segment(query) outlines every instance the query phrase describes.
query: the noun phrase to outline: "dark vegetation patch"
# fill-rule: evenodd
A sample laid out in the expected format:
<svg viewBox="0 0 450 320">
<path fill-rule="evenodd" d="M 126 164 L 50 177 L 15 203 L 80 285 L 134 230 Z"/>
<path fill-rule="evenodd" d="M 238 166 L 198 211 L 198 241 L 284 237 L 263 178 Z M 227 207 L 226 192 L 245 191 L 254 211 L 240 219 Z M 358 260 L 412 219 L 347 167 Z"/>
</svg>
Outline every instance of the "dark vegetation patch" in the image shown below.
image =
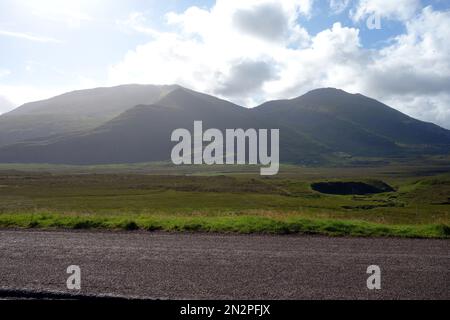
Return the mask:
<svg viewBox="0 0 450 320">
<path fill-rule="evenodd" d="M 350 182 L 337 181 L 333 182 L 322 182 L 312 183 L 311 186 L 313 190 L 318 192 L 327 194 L 344 195 L 362 195 L 382 193 L 395 191 L 392 187 L 385 183 L 381 181 L 374 181 L 370 183 L 360 182 Z"/>
<path fill-rule="evenodd" d="M 369 210 L 377 208 L 389 208 L 398 207 L 402 206 L 394 203 L 388 203 L 386 204 L 367 205 L 348 206 L 345 205 L 341 207 L 344 209 L 353 210 Z"/>
</svg>

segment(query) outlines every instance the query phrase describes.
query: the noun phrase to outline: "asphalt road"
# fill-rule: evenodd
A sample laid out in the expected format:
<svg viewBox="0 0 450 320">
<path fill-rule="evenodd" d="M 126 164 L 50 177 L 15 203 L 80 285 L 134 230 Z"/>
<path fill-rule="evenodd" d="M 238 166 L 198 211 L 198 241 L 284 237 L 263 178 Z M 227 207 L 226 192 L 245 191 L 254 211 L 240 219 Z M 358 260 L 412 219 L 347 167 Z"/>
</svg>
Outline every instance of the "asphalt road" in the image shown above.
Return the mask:
<svg viewBox="0 0 450 320">
<path fill-rule="evenodd" d="M 32 231 L 0 230 L 0 297 L 16 296 L 38 297 L 44 293 L 74 293 L 84 295 L 106 295 L 134 298 L 169 299 L 435 299 L 450 299 L 450 240 L 339 238 L 300 236 L 237 235 L 129 232 L 47 231 Z M 68 265 L 78 265 L 81 269 L 81 291 L 70 291 L 66 289 L 67 269 Z M 366 284 L 367 277 L 366 270 L 369 265 L 378 265 L 381 269 L 381 290 L 368 290 Z"/>
</svg>

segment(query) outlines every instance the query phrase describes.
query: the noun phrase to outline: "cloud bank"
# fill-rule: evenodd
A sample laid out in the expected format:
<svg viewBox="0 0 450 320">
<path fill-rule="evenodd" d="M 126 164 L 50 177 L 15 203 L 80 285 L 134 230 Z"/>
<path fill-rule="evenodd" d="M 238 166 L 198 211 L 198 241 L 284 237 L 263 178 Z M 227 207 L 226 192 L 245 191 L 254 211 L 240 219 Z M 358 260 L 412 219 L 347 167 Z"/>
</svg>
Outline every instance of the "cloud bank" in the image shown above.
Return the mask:
<svg viewBox="0 0 450 320">
<path fill-rule="evenodd" d="M 378 99 L 406 113 L 450 128 L 450 28 L 450 12 L 435 11 L 431 6 L 421 9 L 419 0 L 401 0 L 401 4 L 386 0 L 362 0 L 349 10 L 349 15 L 356 21 L 363 20 L 372 14 L 377 14 L 386 19 L 401 21 L 405 26 L 405 33 L 396 37 L 378 51 L 361 47 L 360 32 L 356 27 L 347 27 L 338 22 L 313 36 L 301 24 L 312 15 L 313 2 L 297 0 L 271 1 L 248 1 L 218 0 L 211 9 L 192 7 L 181 13 L 170 12 L 166 15 L 167 24 L 173 28 L 171 32 L 162 33 L 152 32 L 152 40 L 127 53 L 123 60 L 109 69 L 110 83 L 142 82 L 149 83 L 177 83 L 229 99 L 236 103 L 250 107 L 270 99 L 295 97 L 311 89 L 332 86 L 352 92 L 359 92 Z M 349 1 L 330 1 L 330 9 L 343 12 L 349 5 Z M 149 31 L 144 28 L 145 21 L 140 18 L 141 30 Z"/>
<path fill-rule="evenodd" d="M 32 78 L 18 81 L 22 67 L 29 74 L 29 61 L 22 62 L 23 66 L 0 65 L 0 94 L 16 104 L 48 97 L 62 92 L 80 88 L 130 83 L 177 84 L 222 97 L 244 106 L 253 107 L 267 100 L 296 97 L 312 89 L 323 87 L 337 87 L 353 93 L 358 92 L 375 98 L 416 118 L 437 123 L 450 129 L 450 10 L 437 10 L 430 6 L 424 8 L 420 0 L 330 0 L 326 1 L 306 0 L 218 0 L 210 8 L 194 6 L 181 10 L 166 13 L 163 25 L 156 27 L 147 11 L 131 10 L 127 13 L 111 16 L 109 20 L 96 21 L 95 9 L 88 14 L 83 13 L 88 6 L 97 7 L 90 1 L 68 1 L 71 5 L 52 0 L 46 0 L 27 8 L 33 16 L 67 25 L 71 32 L 80 29 L 80 23 L 111 31 L 109 36 L 118 41 L 112 32 L 120 32 L 122 36 L 136 36 L 140 41 L 125 43 L 123 49 L 132 48 L 120 58 L 115 57 L 98 64 L 97 76 L 68 71 L 66 77 L 74 84 L 52 83 L 32 84 Z M 57 35 L 65 42 L 30 32 L 20 32 L 27 28 L 12 30 L 5 24 L 0 31 L 0 37 L 21 43 L 39 43 L 40 48 L 47 47 L 51 50 L 64 48 L 69 45 L 70 39 Z M 400 25 L 393 37 L 374 46 L 377 36 L 389 34 L 389 30 L 383 28 L 390 24 Z M 374 15 L 381 17 L 383 30 L 367 30 L 366 20 Z M 367 41 L 372 44 L 372 49 L 364 46 Z M 329 19 L 319 15 L 319 10 L 327 15 Z M 142 43 L 136 46 L 130 43 Z"/>
</svg>

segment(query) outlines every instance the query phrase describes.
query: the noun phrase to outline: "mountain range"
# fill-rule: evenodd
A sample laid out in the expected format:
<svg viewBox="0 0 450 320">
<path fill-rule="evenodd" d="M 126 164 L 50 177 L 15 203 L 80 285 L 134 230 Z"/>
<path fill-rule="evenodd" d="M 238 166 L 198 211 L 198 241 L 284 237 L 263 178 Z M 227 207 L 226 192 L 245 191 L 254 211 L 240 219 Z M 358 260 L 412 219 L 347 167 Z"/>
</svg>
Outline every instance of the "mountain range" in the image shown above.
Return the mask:
<svg viewBox="0 0 450 320">
<path fill-rule="evenodd" d="M 255 128 L 280 128 L 280 158 L 282 162 L 301 164 L 322 164 L 344 157 L 404 157 L 427 154 L 450 154 L 450 130 L 412 118 L 380 102 L 359 94 L 351 94 L 335 88 L 316 89 L 294 99 L 270 101 L 254 108 L 245 108 L 224 100 L 175 85 L 158 86 L 152 85 L 122 85 L 122 86 L 75 91 L 45 100 L 25 104 L 10 112 L 0 116 L 0 163 L 100 164 L 105 163 L 128 163 L 169 160 L 171 150 L 175 143 L 170 141 L 171 132 L 178 127 L 192 130 L 194 120 L 203 120 L 203 128 Z"/>
</svg>

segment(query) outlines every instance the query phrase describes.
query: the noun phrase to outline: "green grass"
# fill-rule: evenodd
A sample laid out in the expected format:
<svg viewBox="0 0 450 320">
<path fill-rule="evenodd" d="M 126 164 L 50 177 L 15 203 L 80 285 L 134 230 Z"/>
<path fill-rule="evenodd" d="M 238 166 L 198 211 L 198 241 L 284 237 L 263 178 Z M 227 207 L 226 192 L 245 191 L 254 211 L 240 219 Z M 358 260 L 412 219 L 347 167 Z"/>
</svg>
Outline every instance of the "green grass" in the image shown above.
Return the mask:
<svg viewBox="0 0 450 320">
<path fill-rule="evenodd" d="M 169 216 L 164 217 L 152 216 L 125 217 L 117 216 L 81 216 L 50 214 L 2 214 L 0 218 L 0 227 L 7 228 L 44 228 L 93 229 L 148 230 L 203 232 L 228 232 L 248 234 L 253 233 L 280 234 L 312 234 L 333 236 L 392 237 L 437 238 L 450 238 L 450 227 L 444 224 L 410 225 L 385 225 L 358 221 L 307 219 L 295 217 L 279 219 L 256 216 L 219 217 L 191 217 Z"/>
<path fill-rule="evenodd" d="M 443 167 L 414 167 L 406 170 L 405 166 L 397 167 L 362 168 L 304 168 L 293 166 L 285 166 L 278 176 L 264 177 L 246 171 L 230 173 L 209 171 L 192 174 L 179 173 L 163 174 L 121 173 L 63 172 L 35 172 L 8 170 L 0 171 L 0 227 L 39 228 L 73 228 L 78 229 L 93 228 L 108 229 L 225 232 L 237 232 L 246 233 L 257 232 L 281 234 L 286 233 L 299 233 L 333 235 L 428 237 L 448 238 L 448 231 L 450 223 L 450 173 L 441 174 Z M 329 181 L 360 181 L 372 183 L 379 180 L 393 186 L 396 191 L 370 195 L 334 195 L 322 194 L 311 189 L 312 182 Z M 165 166 L 160 163 L 157 168 Z"/>
</svg>

